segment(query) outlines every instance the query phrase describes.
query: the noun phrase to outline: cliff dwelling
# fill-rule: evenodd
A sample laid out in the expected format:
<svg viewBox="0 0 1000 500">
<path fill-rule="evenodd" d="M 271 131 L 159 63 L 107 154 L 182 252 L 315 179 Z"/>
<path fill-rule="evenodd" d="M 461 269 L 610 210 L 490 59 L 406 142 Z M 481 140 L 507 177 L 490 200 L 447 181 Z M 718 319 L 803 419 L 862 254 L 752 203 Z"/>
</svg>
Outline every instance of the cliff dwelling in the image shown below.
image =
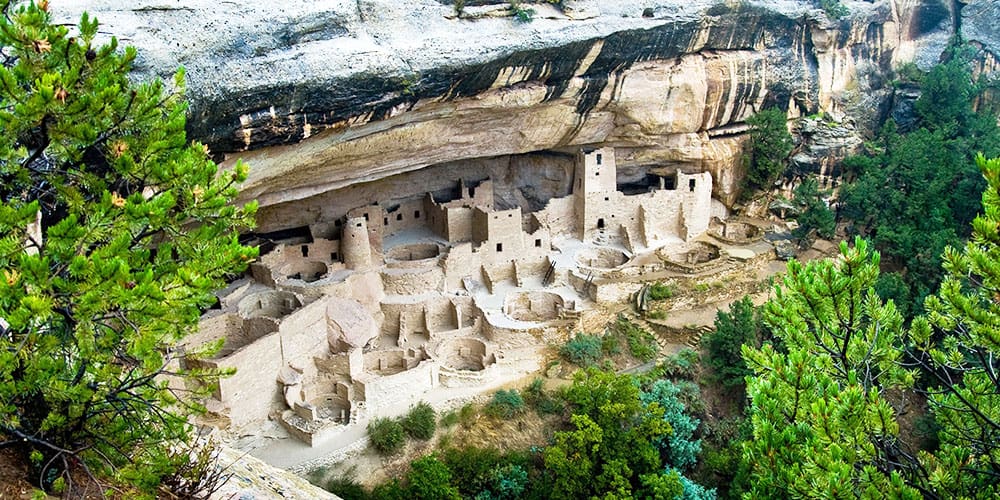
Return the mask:
<svg viewBox="0 0 1000 500">
<path fill-rule="evenodd" d="M 204 367 L 239 368 L 235 376 L 220 380 L 208 405 L 212 421 L 233 431 L 250 431 L 275 418 L 289 434 L 310 445 L 318 444 L 393 407 L 404 407 L 431 390 L 488 388 L 514 381 L 539 369 L 540 349 L 581 328 L 582 313 L 601 304 L 624 303 L 641 283 L 670 276 L 714 272 L 748 256 L 730 249 L 755 241 L 760 229 L 747 223 L 726 220 L 726 208 L 712 197 L 712 175 L 656 165 L 623 174 L 617 168 L 614 148 L 581 148 L 573 155 L 553 155 L 548 170 L 562 171 L 570 157 L 571 176 L 545 191 L 514 190 L 509 178 L 495 179 L 471 167 L 438 190 L 349 205 L 374 192 L 394 192 L 362 186 L 323 196 L 298 208 L 317 217 L 306 227 L 264 234 L 262 254 L 247 276 L 220 293 L 219 307 L 204 316 L 199 335 L 189 340 L 190 348 L 221 341 L 224 347 Z M 388 180 L 412 187 L 412 179 Z M 289 213 L 289 206 L 270 213 Z"/>
</svg>

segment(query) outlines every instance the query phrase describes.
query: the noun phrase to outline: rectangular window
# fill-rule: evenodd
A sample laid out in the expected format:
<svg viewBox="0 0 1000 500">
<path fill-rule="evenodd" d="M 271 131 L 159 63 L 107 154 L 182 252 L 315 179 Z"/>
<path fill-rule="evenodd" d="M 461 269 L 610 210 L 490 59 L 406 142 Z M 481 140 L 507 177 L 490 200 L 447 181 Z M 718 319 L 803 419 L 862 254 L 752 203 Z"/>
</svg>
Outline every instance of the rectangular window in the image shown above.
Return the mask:
<svg viewBox="0 0 1000 500">
<path fill-rule="evenodd" d="M 540 239 L 535 239 L 535 247 L 541 247 L 542 245 L 542 240 Z"/>
<path fill-rule="evenodd" d="M 496 246 L 496 251 L 498 252 L 502 252 L 503 248 L 502 243 L 497 243 Z"/>
<path fill-rule="evenodd" d="M 383 220 L 383 225 L 386 226 L 389 224 L 389 220 L 386 216 Z"/>
<path fill-rule="evenodd" d="M 689 191 L 692 192 L 695 190 L 696 182 L 696 180 L 694 179 L 690 179 L 689 182 Z"/>
<path fill-rule="evenodd" d="M 301 251 L 302 257 L 308 257 L 308 252 L 309 250 L 308 245 L 302 245 L 300 249 Z"/>
<path fill-rule="evenodd" d="M 401 213 L 396 215 L 396 221 L 402 221 L 402 215 Z"/>
<path fill-rule="evenodd" d="M 333 261 L 335 262 L 339 260 L 339 256 L 337 252 L 332 252 L 330 255 L 331 261 Z"/>
<path fill-rule="evenodd" d="M 414 212 L 414 217 L 415 219 L 419 219 L 420 217 L 420 212 L 419 210 Z"/>
<path fill-rule="evenodd" d="M 602 155 L 603 154 L 600 153 L 596 154 L 596 163 L 597 165 L 601 165 L 602 163 Z"/>
<path fill-rule="evenodd" d="M 369 215 L 368 213 L 364 213 L 363 215 L 365 220 L 368 221 L 369 219 Z"/>
</svg>

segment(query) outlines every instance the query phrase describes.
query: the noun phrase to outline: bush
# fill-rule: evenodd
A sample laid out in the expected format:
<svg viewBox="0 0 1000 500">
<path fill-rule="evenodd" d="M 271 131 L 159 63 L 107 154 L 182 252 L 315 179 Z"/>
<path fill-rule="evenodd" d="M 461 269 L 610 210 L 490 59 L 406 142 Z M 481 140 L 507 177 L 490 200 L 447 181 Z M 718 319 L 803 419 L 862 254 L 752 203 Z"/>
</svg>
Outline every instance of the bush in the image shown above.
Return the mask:
<svg viewBox="0 0 1000 500">
<path fill-rule="evenodd" d="M 672 286 L 658 282 L 651 285 L 649 289 L 649 298 L 652 300 L 663 300 L 671 298 L 674 292 Z"/>
<path fill-rule="evenodd" d="M 660 363 L 659 369 L 666 376 L 672 378 L 680 378 L 691 379 L 693 378 L 701 356 L 695 351 L 689 348 L 684 348 L 674 355 L 666 358 Z"/>
<path fill-rule="evenodd" d="M 621 348 L 619 336 L 612 334 L 606 334 L 601 337 L 601 347 L 602 353 L 606 356 L 613 356 L 621 353 Z"/>
<path fill-rule="evenodd" d="M 398 420 L 387 418 L 377 418 L 368 423 L 367 430 L 371 444 L 381 455 L 391 455 L 397 453 L 402 449 L 404 442 L 404 431 L 403 427 Z"/>
<path fill-rule="evenodd" d="M 541 378 L 535 378 L 532 382 L 524 391 L 524 399 L 527 404 L 534 408 L 539 415 L 550 414 L 557 414 L 562 412 L 564 407 L 561 401 L 557 398 L 546 392 L 543 387 L 543 382 Z"/>
<path fill-rule="evenodd" d="M 560 355 L 565 359 L 576 365 L 585 367 L 593 365 L 600 360 L 602 351 L 602 342 L 600 336 L 578 333 L 560 349 Z"/>
<path fill-rule="evenodd" d="M 658 345 L 655 337 L 651 333 L 640 326 L 632 322 L 623 316 L 619 315 L 614 326 L 614 331 L 619 335 L 624 336 L 629 347 L 630 353 L 636 358 L 643 361 L 649 361 L 655 358 L 658 351 Z"/>
<path fill-rule="evenodd" d="M 444 428 L 451 427 L 459 422 L 459 412 L 456 410 L 451 410 L 443 414 L 440 420 L 440 426 Z"/>
<path fill-rule="evenodd" d="M 338 477 L 329 479 L 316 478 L 319 480 L 313 482 L 325 490 L 338 496 L 344 500 L 365 500 L 369 498 L 369 494 L 365 490 L 356 480 L 349 478 Z"/>
<path fill-rule="evenodd" d="M 432 500 L 462 500 L 458 488 L 452 485 L 452 473 L 446 464 L 440 461 L 432 454 L 415 460 L 411 464 L 411 469 L 407 476 L 409 498 Z"/>
<path fill-rule="evenodd" d="M 492 399 L 485 407 L 484 412 L 491 417 L 508 419 L 524 412 L 525 406 L 524 400 L 517 390 L 513 389 L 509 390 L 499 390 L 494 394 Z"/>
<path fill-rule="evenodd" d="M 765 328 L 762 322 L 759 309 L 752 302 L 748 295 L 730 304 L 730 312 L 718 311 L 715 320 L 715 330 L 705 336 L 704 341 L 708 354 L 708 363 L 713 369 L 719 381 L 727 387 L 743 386 L 746 376 L 753 373 L 747 367 L 743 358 L 741 348 L 744 344 L 759 348 L 763 337 Z"/>
<path fill-rule="evenodd" d="M 414 406 L 402 420 L 401 424 L 407 435 L 415 439 L 425 440 L 429 439 L 433 436 L 436 425 L 436 415 L 435 411 L 430 405 L 425 402 L 421 402 Z"/>
<path fill-rule="evenodd" d="M 850 10 L 839 1 L 841 0 L 820 0 L 821 7 L 830 19 L 835 20 L 842 18 L 849 14 Z"/>
<path fill-rule="evenodd" d="M 822 193 L 818 189 L 816 180 L 811 178 L 804 181 L 794 190 L 794 203 L 801 208 L 801 214 L 795 219 L 799 225 L 792 234 L 797 238 L 802 239 L 808 236 L 811 231 L 815 230 L 818 236 L 822 238 L 833 238 L 836 224 L 834 214 L 822 199 Z"/>
</svg>

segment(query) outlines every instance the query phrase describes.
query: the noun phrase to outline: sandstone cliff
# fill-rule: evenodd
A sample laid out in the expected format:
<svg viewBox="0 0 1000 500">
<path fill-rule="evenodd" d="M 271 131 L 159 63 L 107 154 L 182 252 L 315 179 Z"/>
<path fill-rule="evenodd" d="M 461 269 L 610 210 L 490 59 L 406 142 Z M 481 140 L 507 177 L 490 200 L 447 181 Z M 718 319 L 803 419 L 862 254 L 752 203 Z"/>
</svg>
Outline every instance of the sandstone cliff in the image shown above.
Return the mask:
<svg viewBox="0 0 1000 500">
<path fill-rule="evenodd" d="M 669 165 L 689 171 L 711 171 L 718 199 L 731 204 L 739 179 L 744 117 L 765 106 L 788 108 L 792 116 L 824 111 L 859 128 L 870 127 L 888 113 L 893 93 L 887 84 L 893 68 L 910 60 L 925 68 L 935 63 L 956 28 L 983 47 L 984 68 L 994 67 L 1000 44 L 995 27 L 999 6 L 995 0 L 971 0 L 963 4 L 937 0 L 844 1 L 852 14 L 833 22 L 809 1 L 631 0 L 567 0 L 565 11 L 539 3 L 534 21 L 520 24 L 505 14 L 505 2 L 474 1 L 459 18 L 448 0 L 283 1 L 143 0 L 127 5 L 111 0 L 82 0 L 54 7 L 59 16 L 71 21 L 85 9 L 97 15 L 104 31 L 140 48 L 139 73 L 167 76 L 178 66 L 186 67 L 192 106 L 191 134 L 227 157 L 243 156 L 253 166 L 243 196 L 261 201 L 261 230 L 275 230 L 316 222 L 332 190 L 444 163 L 460 171 L 462 161 L 569 151 L 580 145 L 605 144 L 617 147 L 620 166 Z M 417 194 L 427 186 L 397 182 L 398 195 Z M 512 176 L 532 170 L 506 170 Z"/>
</svg>

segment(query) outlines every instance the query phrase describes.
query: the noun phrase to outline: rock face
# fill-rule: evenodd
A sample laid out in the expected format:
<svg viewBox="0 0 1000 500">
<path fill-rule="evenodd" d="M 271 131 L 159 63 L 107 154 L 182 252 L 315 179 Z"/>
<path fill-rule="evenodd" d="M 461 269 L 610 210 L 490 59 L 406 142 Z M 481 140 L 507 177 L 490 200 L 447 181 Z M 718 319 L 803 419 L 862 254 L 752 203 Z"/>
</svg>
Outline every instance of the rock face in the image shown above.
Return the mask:
<svg viewBox="0 0 1000 500">
<path fill-rule="evenodd" d="M 70 21 L 85 9 L 98 17 L 105 32 L 139 48 L 138 72 L 165 77 L 185 65 L 192 108 L 191 135 L 209 144 L 216 153 L 244 157 L 253 167 L 242 197 L 260 200 L 260 230 L 275 230 L 315 223 L 316 211 L 292 209 L 304 200 L 315 205 L 330 191 L 442 164 L 537 153 L 571 153 L 580 145 L 615 145 L 620 168 L 667 164 L 690 172 L 711 171 L 716 198 L 732 204 L 740 181 L 744 119 L 755 111 L 771 105 L 789 109 L 791 116 L 823 112 L 867 130 L 889 112 L 887 81 L 893 67 L 910 60 L 925 68 L 936 63 L 959 18 L 967 37 L 984 45 L 988 60 L 998 53 L 996 1 L 970 1 L 964 7 L 940 0 L 844 1 L 852 15 L 833 22 L 809 1 L 629 0 L 567 0 L 565 12 L 539 3 L 535 20 L 519 24 L 506 15 L 505 3 L 470 7 L 458 18 L 450 2 L 427 0 L 286 1 L 142 0 L 127 5 L 109 0 L 82 0 L 54 7 L 57 16 Z M 403 181 L 400 196 L 419 194 L 423 186 Z"/>
</svg>

